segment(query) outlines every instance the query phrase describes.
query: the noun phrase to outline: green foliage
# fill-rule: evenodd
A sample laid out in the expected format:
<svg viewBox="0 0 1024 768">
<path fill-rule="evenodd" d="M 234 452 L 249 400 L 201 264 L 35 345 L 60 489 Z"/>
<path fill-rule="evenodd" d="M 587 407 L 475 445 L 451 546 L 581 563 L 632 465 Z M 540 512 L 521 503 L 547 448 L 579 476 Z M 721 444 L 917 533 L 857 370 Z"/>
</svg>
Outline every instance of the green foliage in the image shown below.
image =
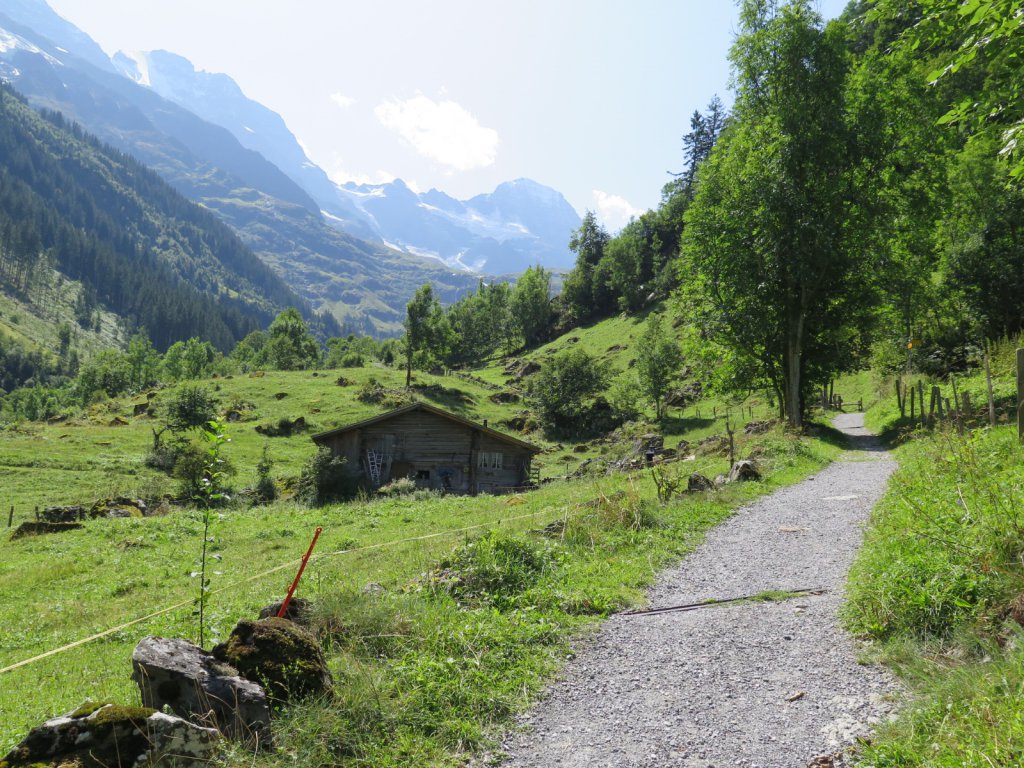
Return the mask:
<svg viewBox="0 0 1024 768">
<path fill-rule="evenodd" d="M 518 345 L 513 324 L 511 300 L 512 290 L 507 283 L 493 283 L 489 285 L 481 280 L 476 291 L 470 293 L 448 308 L 447 317 L 453 334 L 451 347 L 445 361 L 452 366 L 480 364 L 500 349 L 511 350 Z"/>
<path fill-rule="evenodd" d="M 125 358 L 128 369 L 129 386 L 132 390 L 137 391 L 157 383 L 160 363 L 160 356 L 147 335 L 143 332 L 138 332 L 130 339 L 125 354 Z"/>
<path fill-rule="evenodd" d="M 532 380 L 530 392 L 539 419 L 546 429 L 553 434 L 576 435 L 586 435 L 596 426 L 591 418 L 594 412 L 594 396 L 604 390 L 608 383 L 609 372 L 598 360 L 582 350 L 573 349 L 550 358 Z"/>
<path fill-rule="evenodd" d="M 431 588 L 448 594 L 464 606 L 492 605 L 500 609 L 507 609 L 516 605 L 521 594 L 536 583 L 544 573 L 557 566 L 557 557 L 550 546 L 520 538 L 490 532 L 467 542 L 439 561 L 428 577 L 428 583 Z"/>
<path fill-rule="evenodd" d="M 173 381 L 177 381 L 203 378 L 209 375 L 218 359 L 218 353 L 209 342 L 204 341 L 197 337 L 192 337 L 185 341 L 177 341 L 169 347 L 163 358 L 163 368 L 166 375 Z M 244 341 L 238 344 L 243 345 Z"/>
<path fill-rule="evenodd" d="M 380 496 L 389 497 L 393 497 L 410 496 L 416 493 L 417 489 L 415 480 L 407 477 L 398 478 L 380 487 L 377 492 Z"/>
<path fill-rule="evenodd" d="M 824 28 L 806 0 L 795 0 L 776 10 L 774 5 L 752 0 L 741 4 L 741 29 L 731 53 L 738 93 L 732 121 L 701 170 L 696 198 L 687 210 L 684 243 L 685 315 L 728 350 L 736 365 L 748 370 L 747 381 L 769 383 L 785 399 L 787 416 L 793 425 L 802 423 L 805 396 L 824 379 L 854 359 L 859 335 L 870 322 L 870 283 L 864 282 L 866 251 L 847 239 L 847 213 L 857 191 L 851 185 L 851 136 L 845 121 L 844 87 L 848 63 L 843 30 L 835 25 Z"/>
<path fill-rule="evenodd" d="M 86 362 L 82 367 L 74 384 L 76 398 L 80 404 L 86 404 L 99 397 L 114 397 L 128 392 L 132 385 L 130 364 L 125 354 L 114 350 L 104 350 Z"/>
<path fill-rule="evenodd" d="M 316 366 L 320 360 L 320 347 L 310 333 L 299 311 L 293 307 L 281 312 L 271 324 L 268 330 L 269 337 L 265 346 L 261 351 L 261 363 L 266 367 L 277 370 L 301 370 Z"/>
<path fill-rule="evenodd" d="M 349 470 L 344 457 L 334 456 L 329 448 L 320 447 L 303 466 L 299 481 L 299 495 L 308 505 L 316 507 L 330 503 L 348 500 L 354 498 L 358 490 L 358 485 L 356 479 Z"/>
<path fill-rule="evenodd" d="M 265 443 L 262 452 L 260 460 L 256 463 L 256 472 L 257 478 L 253 493 L 256 503 L 269 504 L 278 498 L 278 491 L 271 473 L 274 463 L 269 451 L 269 445 Z"/>
<path fill-rule="evenodd" d="M 549 329 L 552 316 L 552 307 L 550 297 L 550 288 L 551 274 L 541 266 L 529 267 L 517 280 L 509 298 L 509 308 L 512 322 L 525 345 L 532 346 L 540 342 Z"/>
<path fill-rule="evenodd" d="M 969 73 L 983 67 L 987 77 L 975 81 L 974 87 L 963 94 L 944 115 L 937 120 L 938 125 L 959 125 L 977 133 L 989 133 L 994 127 L 1001 130 L 1001 147 L 998 153 L 1010 160 L 1009 172 L 1018 182 L 1024 175 L 1024 156 L 1019 152 L 1018 142 L 1024 116 L 1024 100 L 1018 78 L 1023 36 L 1018 4 L 1012 0 L 917 0 L 910 4 L 893 0 L 881 0 L 867 13 L 867 20 L 874 22 L 910 19 L 917 22 L 907 26 L 897 43 L 906 50 L 934 52 L 937 56 L 925 78 L 930 84 L 941 86 L 961 73 Z"/>
<path fill-rule="evenodd" d="M 593 317 L 598 316 L 608 309 L 609 304 L 606 286 L 595 280 L 595 272 L 604 255 L 604 250 L 611 238 L 603 226 L 599 224 L 593 211 L 587 210 L 579 228 L 573 233 L 569 242 L 569 247 L 576 255 L 576 262 L 574 268 L 565 279 L 561 296 L 567 312 L 572 322 L 581 323 Z"/>
<path fill-rule="evenodd" d="M 211 421 L 199 432 L 200 440 L 178 440 L 163 449 L 172 455 L 174 462 L 172 472 L 173 477 L 179 481 L 179 495 L 205 509 L 226 504 L 230 499 L 227 493 L 227 479 L 237 471 L 233 464 L 221 455 L 221 447 L 230 440 L 224 436 L 219 422 Z M 160 451 L 155 451 L 154 456 L 161 456 Z"/>
<path fill-rule="evenodd" d="M 369 360 L 380 357 L 380 346 L 376 340 L 370 337 L 349 335 L 347 338 L 335 337 L 326 340 L 327 352 L 323 365 L 328 368 L 352 368 L 363 367 Z"/>
<path fill-rule="evenodd" d="M 941 245 L 945 248 L 944 275 L 948 287 L 962 295 L 967 311 L 962 314 L 977 326 L 963 328 L 966 338 L 995 338 L 1020 332 L 1024 327 L 1024 316 L 1018 298 L 1024 290 L 1024 259 L 1021 255 L 1018 233 L 1024 224 L 1024 190 L 1007 188 L 1008 178 L 1005 167 L 994 158 L 993 141 L 982 138 L 970 142 L 951 165 L 949 183 L 952 196 L 949 213 L 941 228 Z"/>
<path fill-rule="evenodd" d="M 644 397 L 644 393 L 635 371 L 626 371 L 621 373 L 612 380 L 607 392 L 607 400 L 613 411 L 617 420 L 624 422 L 634 421 L 642 416 L 642 401 Z"/>
<path fill-rule="evenodd" d="M 1019 497 L 1023 475 L 1019 460 L 1020 449 L 1010 429 L 982 431 L 966 438 L 946 433 L 901 448 L 901 465 L 876 513 L 850 577 L 846 615 L 852 629 L 883 638 L 929 636 L 946 637 L 980 618 L 997 616 L 1013 598 L 1024 591 L 1024 568 L 1021 557 L 1024 552 L 1024 517 Z"/>
<path fill-rule="evenodd" d="M 181 432 L 207 426 L 209 422 L 215 420 L 220 403 L 216 394 L 204 385 L 181 385 L 164 400 L 161 408 L 165 425 L 173 432 Z"/>
<path fill-rule="evenodd" d="M 432 359 L 445 358 L 451 339 L 451 329 L 446 316 L 429 283 L 419 288 L 407 307 L 403 343 L 406 362 L 406 387 L 411 387 L 411 373 L 414 360 L 418 357 L 422 363 L 429 363 Z"/>
<path fill-rule="evenodd" d="M 643 392 L 654 405 L 656 418 L 661 419 L 664 414 L 664 400 L 682 363 L 682 356 L 677 341 L 663 328 L 661 315 L 653 313 L 648 318 L 644 331 L 637 343 L 636 371 L 639 384 Z"/>
</svg>

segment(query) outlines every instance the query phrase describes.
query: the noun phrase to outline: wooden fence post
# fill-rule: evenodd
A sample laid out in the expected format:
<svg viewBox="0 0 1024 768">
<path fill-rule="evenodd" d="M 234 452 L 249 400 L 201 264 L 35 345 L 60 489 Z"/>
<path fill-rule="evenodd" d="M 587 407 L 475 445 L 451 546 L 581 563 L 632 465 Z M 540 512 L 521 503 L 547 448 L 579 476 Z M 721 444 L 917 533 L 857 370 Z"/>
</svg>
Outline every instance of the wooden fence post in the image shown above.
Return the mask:
<svg viewBox="0 0 1024 768">
<path fill-rule="evenodd" d="M 10 508 L 8 523 L 8 528 L 12 527 L 13 524 L 14 508 L 13 504 Z"/>
<path fill-rule="evenodd" d="M 969 392 L 965 391 L 962 396 L 964 417 L 970 417 L 972 413 L 972 406 Z"/>
<path fill-rule="evenodd" d="M 1024 410 L 1021 409 L 1024 407 L 1024 348 L 1017 348 L 1016 353 L 1017 398 L 1018 440 L 1024 440 Z"/>
<path fill-rule="evenodd" d="M 912 424 L 915 419 L 916 391 L 912 384 L 911 384 L 909 388 L 910 398 L 910 418 Z"/>
<path fill-rule="evenodd" d="M 954 404 L 955 408 L 954 416 L 957 429 L 959 434 L 963 435 L 963 415 L 961 409 L 961 404 L 957 389 L 955 377 L 951 376 L 950 379 L 953 391 Z"/>
<path fill-rule="evenodd" d="M 902 382 L 898 377 L 896 380 L 896 394 L 898 406 L 902 418 L 906 416 L 906 405 L 905 398 L 903 394 L 903 387 Z"/>
<path fill-rule="evenodd" d="M 926 419 L 924 401 L 924 397 L 923 382 L 919 380 L 917 384 L 919 405 L 920 409 L 921 421 L 922 427 L 926 427 Z"/>
<path fill-rule="evenodd" d="M 990 424 L 993 428 L 996 424 L 996 417 L 992 383 L 990 359 L 988 351 L 988 345 L 986 340 L 986 349 L 984 358 L 988 397 L 989 418 Z"/>
</svg>

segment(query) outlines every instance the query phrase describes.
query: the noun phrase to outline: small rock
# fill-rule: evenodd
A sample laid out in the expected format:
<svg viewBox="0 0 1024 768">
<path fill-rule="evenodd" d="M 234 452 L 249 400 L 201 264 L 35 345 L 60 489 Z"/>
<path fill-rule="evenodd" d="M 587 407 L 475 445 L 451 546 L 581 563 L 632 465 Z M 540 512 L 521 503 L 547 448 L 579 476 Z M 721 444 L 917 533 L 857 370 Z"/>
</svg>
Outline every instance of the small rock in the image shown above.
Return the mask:
<svg viewBox="0 0 1024 768">
<path fill-rule="evenodd" d="M 303 598 L 293 598 L 289 603 L 288 608 L 283 618 L 303 626 L 307 626 L 309 622 L 309 617 L 311 605 L 309 601 Z M 261 609 L 259 613 L 259 619 L 276 618 L 284 601 L 276 601 Z"/>
</svg>

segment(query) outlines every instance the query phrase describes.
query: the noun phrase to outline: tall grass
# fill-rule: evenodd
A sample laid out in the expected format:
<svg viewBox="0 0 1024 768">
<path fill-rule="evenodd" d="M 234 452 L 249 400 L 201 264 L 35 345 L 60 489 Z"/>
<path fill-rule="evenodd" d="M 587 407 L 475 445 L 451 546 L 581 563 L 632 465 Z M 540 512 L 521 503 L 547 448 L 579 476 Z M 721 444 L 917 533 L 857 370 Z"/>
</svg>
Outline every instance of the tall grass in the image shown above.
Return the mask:
<svg viewBox="0 0 1024 768">
<path fill-rule="evenodd" d="M 898 449 L 901 466 L 874 514 L 864 545 L 851 572 L 844 618 L 851 630 L 881 641 L 882 654 L 906 680 L 912 694 L 898 721 L 882 730 L 874 744 L 864 750 L 859 766 L 1007 766 L 1024 764 L 1024 712 L 1020 697 L 1024 689 L 1024 649 L 1020 624 L 1024 618 L 1024 452 L 1012 427 L 983 428 L 961 436 L 952 428 L 919 437 Z"/>
</svg>

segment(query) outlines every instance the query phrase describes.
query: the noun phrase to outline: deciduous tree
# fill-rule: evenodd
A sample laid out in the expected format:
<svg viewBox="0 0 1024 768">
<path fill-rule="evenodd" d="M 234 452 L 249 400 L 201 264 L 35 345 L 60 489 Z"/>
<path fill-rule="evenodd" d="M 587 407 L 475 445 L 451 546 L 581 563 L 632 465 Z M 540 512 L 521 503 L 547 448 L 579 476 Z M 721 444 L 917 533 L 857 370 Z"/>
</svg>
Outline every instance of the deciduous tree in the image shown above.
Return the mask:
<svg viewBox="0 0 1024 768">
<path fill-rule="evenodd" d="M 724 345 L 743 367 L 771 382 L 782 397 L 790 424 L 802 424 L 804 397 L 814 382 L 804 374 L 825 375 L 823 361 L 836 360 L 854 334 L 846 333 L 852 309 L 849 288 L 860 280 L 865 252 L 849 246 L 844 237 L 848 202 L 853 198 L 850 182 L 850 137 L 844 119 L 844 90 L 847 67 L 844 31 L 835 24 L 825 28 L 807 0 L 794 0 L 777 9 L 770 0 L 744 0 L 741 6 L 741 30 L 730 54 L 737 91 L 733 122 L 701 168 L 695 200 L 688 210 L 684 234 L 688 308 L 704 325 L 705 332 Z"/>
</svg>

